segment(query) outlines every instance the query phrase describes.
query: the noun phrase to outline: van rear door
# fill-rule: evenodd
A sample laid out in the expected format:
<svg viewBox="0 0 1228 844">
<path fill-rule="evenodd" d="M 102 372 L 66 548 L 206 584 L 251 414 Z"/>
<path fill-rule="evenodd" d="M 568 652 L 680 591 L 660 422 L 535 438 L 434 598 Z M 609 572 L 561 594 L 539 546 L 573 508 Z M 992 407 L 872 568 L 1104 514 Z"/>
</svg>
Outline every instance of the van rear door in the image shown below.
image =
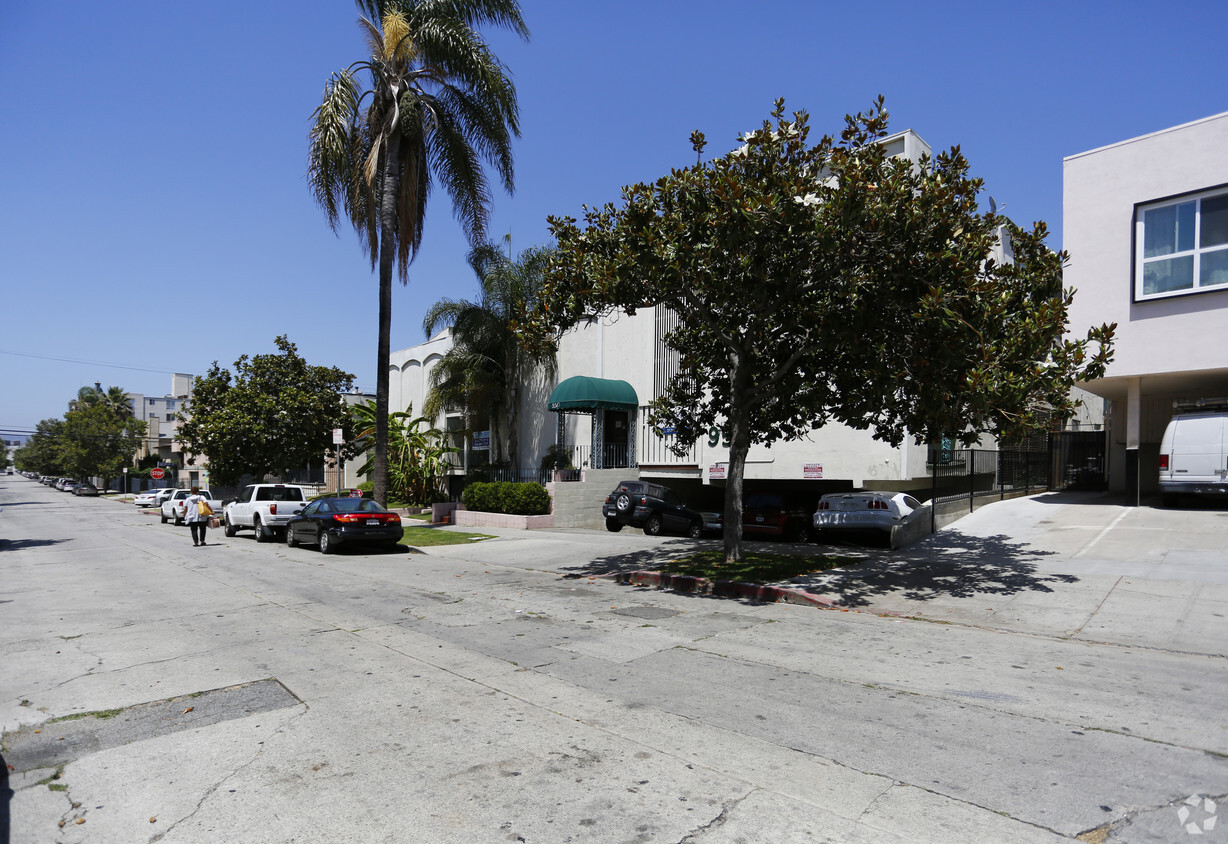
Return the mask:
<svg viewBox="0 0 1228 844">
<path fill-rule="evenodd" d="M 1215 482 L 1224 480 L 1226 466 L 1224 448 L 1224 414 L 1192 414 L 1175 417 L 1172 423 L 1172 439 L 1169 460 L 1169 477 L 1176 482 Z"/>
</svg>

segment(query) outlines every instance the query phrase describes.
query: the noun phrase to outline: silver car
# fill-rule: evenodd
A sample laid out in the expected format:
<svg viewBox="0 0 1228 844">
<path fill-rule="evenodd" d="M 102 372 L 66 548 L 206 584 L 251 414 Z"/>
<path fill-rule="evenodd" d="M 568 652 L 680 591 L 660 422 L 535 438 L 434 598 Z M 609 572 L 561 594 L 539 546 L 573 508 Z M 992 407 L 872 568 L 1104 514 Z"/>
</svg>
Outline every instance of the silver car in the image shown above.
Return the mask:
<svg viewBox="0 0 1228 844">
<path fill-rule="evenodd" d="M 912 522 L 922 514 L 922 503 L 911 496 L 901 492 L 879 491 L 864 491 L 826 494 L 820 500 L 813 518 L 813 524 L 816 530 L 866 531 L 877 530 L 889 532 L 895 527 Z"/>
</svg>

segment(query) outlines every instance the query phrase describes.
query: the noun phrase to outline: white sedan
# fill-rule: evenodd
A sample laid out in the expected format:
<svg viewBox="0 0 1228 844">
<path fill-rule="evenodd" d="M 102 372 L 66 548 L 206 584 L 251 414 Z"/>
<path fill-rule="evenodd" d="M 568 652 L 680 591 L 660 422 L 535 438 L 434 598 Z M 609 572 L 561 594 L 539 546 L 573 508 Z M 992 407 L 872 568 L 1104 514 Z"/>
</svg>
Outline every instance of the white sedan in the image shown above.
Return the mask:
<svg viewBox="0 0 1228 844">
<path fill-rule="evenodd" d="M 159 502 L 158 500 L 159 494 L 164 491 L 160 489 L 151 489 L 138 493 L 133 500 L 136 507 L 151 507 L 158 506 Z"/>
<path fill-rule="evenodd" d="M 904 493 L 884 491 L 865 491 L 827 494 L 821 498 L 813 518 L 813 524 L 816 530 L 879 530 L 889 532 L 895 527 L 910 523 L 928 512 L 918 500 Z"/>
</svg>

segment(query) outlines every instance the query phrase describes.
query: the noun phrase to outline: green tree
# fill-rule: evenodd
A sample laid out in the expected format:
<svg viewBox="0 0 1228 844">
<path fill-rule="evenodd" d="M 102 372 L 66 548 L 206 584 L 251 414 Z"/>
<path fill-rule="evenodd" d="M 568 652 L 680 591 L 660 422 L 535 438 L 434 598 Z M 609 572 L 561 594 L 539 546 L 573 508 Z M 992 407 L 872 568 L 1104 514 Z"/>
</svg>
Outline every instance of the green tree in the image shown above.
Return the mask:
<svg viewBox="0 0 1228 844">
<path fill-rule="evenodd" d="M 120 474 L 125 466 L 130 466 L 146 429 L 146 424 L 140 420 L 126 419 L 120 416 L 104 400 L 96 403 L 78 407 L 66 413 L 59 435 L 58 452 L 61 465 L 68 475 L 79 479 L 92 478 L 110 479 Z"/>
<path fill-rule="evenodd" d="M 1027 430 L 1043 407 L 1061 417 L 1073 410 L 1069 391 L 1075 380 L 1099 378 L 1111 356 L 1112 326 L 1100 326 L 1082 339 L 1063 339 L 1072 292 L 1061 287 L 1063 255 L 1046 249 L 1043 222 L 1026 232 L 999 215 L 976 211 L 982 181 L 971 177 L 958 147 L 918 163 L 887 157 L 879 141 L 888 131 L 881 98 L 868 112 L 849 117 L 838 141 L 829 136 L 810 146 L 807 114 L 785 118 L 782 100 L 760 128 L 741 137 L 738 149 L 705 164 L 703 134 L 691 135 L 700 162 L 655 181 L 624 188 L 621 206 L 587 209 L 583 228 L 572 218 L 550 219 L 559 248 L 527 343 L 541 344 L 595 315 L 662 305 L 678 314 L 679 324 L 665 339 L 679 354 L 682 368 L 652 405 L 653 423 L 676 429 L 678 450 L 687 449 L 709 425 L 719 427 L 731 446 L 724 519 L 726 560 L 741 560 L 742 480 L 750 445 L 797 438 L 831 421 L 873 431 L 875 437 L 897 445 L 909 434 L 920 444 L 946 433 L 969 442 L 985 430 L 1009 440 Z M 988 256 L 1003 233 L 1013 246 L 1014 264 L 997 264 Z"/>
<path fill-rule="evenodd" d="M 331 75 L 311 126 L 308 176 L 314 196 L 335 232 L 344 216 L 353 225 L 379 279 L 379 305 L 376 400 L 379 408 L 374 452 L 374 498 L 382 504 L 386 500 L 391 292 L 394 266 L 403 284 L 408 282 L 408 268 L 420 246 L 427 202 L 433 184 L 439 181 L 452 200 L 454 213 L 472 244 L 485 238 L 490 192 L 482 161 L 492 165 L 509 194 L 513 188 L 512 138 L 519 135 L 516 93 L 505 69 L 474 29 L 487 24 L 529 37 L 516 0 L 358 0 L 358 8 L 370 17 L 359 21 L 369 40 L 370 57 Z M 371 77 L 365 88 L 357 74 L 364 70 Z M 364 111 L 359 105 L 369 97 Z"/>
<path fill-rule="evenodd" d="M 297 347 L 283 335 L 275 339 L 279 354 L 243 355 L 234 363 L 234 375 L 214 362 L 206 376 L 197 376 L 178 436 L 191 454 L 206 456 L 212 478 L 219 484 L 235 484 L 245 473 L 259 479 L 270 473 L 283 473 L 321 461 L 332 446 L 332 429 L 350 429 L 350 418 L 341 396 L 353 388 L 354 376 L 337 368 L 310 365 L 297 354 Z"/>
<path fill-rule="evenodd" d="M 60 448 L 64 421 L 57 419 L 45 419 L 37 423 L 35 432 L 18 451 L 16 457 L 19 467 L 46 476 L 61 476 L 65 474 Z"/>
<path fill-rule="evenodd" d="M 388 473 L 389 477 L 388 492 L 391 499 L 412 505 L 425 506 L 444 499 L 443 480 L 454 464 L 447 457 L 461 450 L 445 445 L 443 432 L 431 426 L 428 417 L 412 418 L 412 406 L 405 411 L 392 413 L 388 421 L 389 441 Z M 365 451 L 364 446 L 374 443 L 377 402 L 369 401 L 351 408 L 356 425 L 355 443 L 357 451 Z M 357 471 L 359 475 L 370 477 L 374 470 L 374 456 L 370 456 Z"/>
<path fill-rule="evenodd" d="M 441 299 L 430 308 L 424 318 L 424 332 L 429 339 L 441 326 L 451 325 L 453 346 L 430 372 L 430 390 L 423 412 L 433 420 L 447 408 L 463 408 L 468 429 L 470 420 L 488 420 L 491 433 L 491 462 L 497 463 L 505 459 L 513 468 L 518 465 L 518 422 L 521 386 L 526 378 L 538 374 L 552 378 L 556 370 L 556 357 L 551 349 L 529 350 L 519 341 L 518 326 L 536 308 L 552 250 L 539 247 L 526 249 L 514 261 L 494 244 L 485 244 L 473 249 L 467 258 L 481 285 L 480 301 Z"/>
</svg>

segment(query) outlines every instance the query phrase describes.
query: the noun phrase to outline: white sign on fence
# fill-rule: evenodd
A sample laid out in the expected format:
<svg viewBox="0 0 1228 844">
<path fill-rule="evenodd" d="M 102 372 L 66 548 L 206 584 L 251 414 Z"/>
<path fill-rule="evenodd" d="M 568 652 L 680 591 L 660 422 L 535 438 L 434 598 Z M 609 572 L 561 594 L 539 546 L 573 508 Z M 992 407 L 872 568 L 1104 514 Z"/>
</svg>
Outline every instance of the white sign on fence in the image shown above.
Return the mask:
<svg viewBox="0 0 1228 844">
<path fill-rule="evenodd" d="M 803 479 L 823 479 L 823 464 L 803 464 Z"/>
</svg>

